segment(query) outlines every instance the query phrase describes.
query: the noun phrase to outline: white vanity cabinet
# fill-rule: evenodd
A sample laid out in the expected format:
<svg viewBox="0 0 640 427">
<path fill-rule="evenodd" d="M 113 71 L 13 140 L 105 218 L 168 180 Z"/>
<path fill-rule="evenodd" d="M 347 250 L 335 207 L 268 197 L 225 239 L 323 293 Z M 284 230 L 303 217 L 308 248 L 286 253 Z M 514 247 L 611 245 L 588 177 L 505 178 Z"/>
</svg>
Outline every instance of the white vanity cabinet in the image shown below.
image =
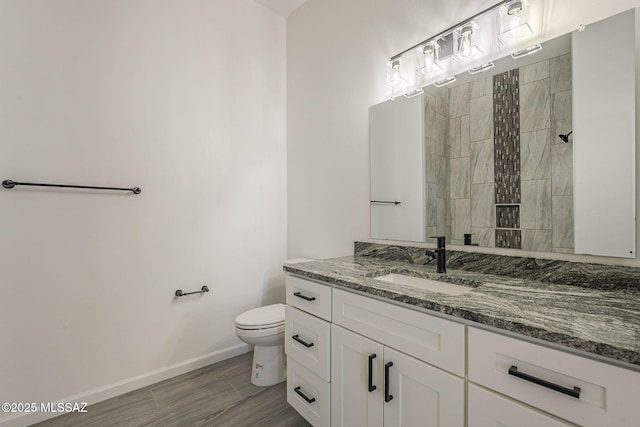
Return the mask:
<svg viewBox="0 0 640 427">
<path fill-rule="evenodd" d="M 367 297 L 333 289 L 332 357 L 332 427 L 371 426 L 391 426 L 462 427 L 464 423 L 464 379 L 439 368 L 447 367 L 464 377 L 464 325 L 459 324 Z"/>
<path fill-rule="evenodd" d="M 513 337 L 445 319 L 378 299 L 287 275 L 287 293 L 285 349 L 288 356 L 287 401 L 314 426 L 353 427 L 413 426 L 464 427 L 484 427 L 495 426 L 524 427 L 603 426 L 640 427 L 640 373 Z"/>
</svg>

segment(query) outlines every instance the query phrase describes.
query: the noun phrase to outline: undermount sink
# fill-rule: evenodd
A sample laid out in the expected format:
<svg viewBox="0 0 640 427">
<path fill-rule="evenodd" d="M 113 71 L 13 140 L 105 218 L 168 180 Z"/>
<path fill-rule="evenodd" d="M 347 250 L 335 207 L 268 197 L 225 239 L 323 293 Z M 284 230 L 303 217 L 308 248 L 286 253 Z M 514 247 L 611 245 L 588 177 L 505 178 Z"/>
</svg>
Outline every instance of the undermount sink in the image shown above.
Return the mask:
<svg viewBox="0 0 640 427">
<path fill-rule="evenodd" d="M 394 273 L 381 276 L 374 279 L 392 283 L 394 283 L 439 293 L 456 296 L 466 293 L 474 289 L 473 287 L 466 286 L 448 283 L 429 279 L 416 277 Z"/>
</svg>

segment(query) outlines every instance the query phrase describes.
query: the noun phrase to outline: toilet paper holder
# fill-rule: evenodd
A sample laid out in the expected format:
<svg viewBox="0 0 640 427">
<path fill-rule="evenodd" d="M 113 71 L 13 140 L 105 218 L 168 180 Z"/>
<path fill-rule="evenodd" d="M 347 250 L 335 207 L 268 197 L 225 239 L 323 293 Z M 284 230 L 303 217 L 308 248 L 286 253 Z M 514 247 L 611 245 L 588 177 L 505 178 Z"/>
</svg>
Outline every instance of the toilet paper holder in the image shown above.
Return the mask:
<svg viewBox="0 0 640 427">
<path fill-rule="evenodd" d="M 177 297 L 181 297 L 189 295 L 198 294 L 203 294 L 210 291 L 208 287 L 209 286 L 203 285 L 201 289 L 202 290 L 184 293 L 182 290 L 179 289 L 175 291 L 175 296 Z"/>
</svg>

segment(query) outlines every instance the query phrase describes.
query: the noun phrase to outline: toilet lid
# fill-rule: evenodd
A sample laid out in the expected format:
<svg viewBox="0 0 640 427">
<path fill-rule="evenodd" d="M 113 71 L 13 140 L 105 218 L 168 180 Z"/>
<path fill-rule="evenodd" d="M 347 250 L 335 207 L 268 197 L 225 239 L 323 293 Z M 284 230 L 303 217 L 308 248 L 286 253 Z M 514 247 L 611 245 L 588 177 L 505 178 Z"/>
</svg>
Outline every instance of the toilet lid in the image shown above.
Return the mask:
<svg viewBox="0 0 640 427">
<path fill-rule="evenodd" d="M 276 326 L 284 323 L 285 317 L 285 306 L 280 303 L 277 304 L 269 305 L 253 309 L 245 312 L 237 316 L 235 320 L 237 326 L 248 329 L 250 328 Z"/>
</svg>

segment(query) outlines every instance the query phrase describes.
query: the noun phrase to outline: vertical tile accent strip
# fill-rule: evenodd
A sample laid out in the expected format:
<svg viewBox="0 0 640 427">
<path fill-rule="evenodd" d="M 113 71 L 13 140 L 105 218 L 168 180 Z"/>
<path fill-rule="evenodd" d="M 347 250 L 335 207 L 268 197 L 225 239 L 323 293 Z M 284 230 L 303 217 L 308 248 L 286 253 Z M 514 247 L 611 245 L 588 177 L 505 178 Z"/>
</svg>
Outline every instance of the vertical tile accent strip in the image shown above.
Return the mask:
<svg viewBox="0 0 640 427">
<path fill-rule="evenodd" d="M 495 229 L 495 246 L 501 248 L 506 248 L 521 249 L 522 245 L 521 230 L 513 230 Z"/>
<path fill-rule="evenodd" d="M 521 230 L 515 229 L 520 227 L 520 211 L 518 206 L 497 206 L 501 205 L 512 205 L 521 203 L 521 174 L 520 151 L 520 116 L 519 93 L 519 68 L 493 76 L 494 144 L 494 168 L 496 215 L 496 227 L 510 228 L 512 229 L 495 229 L 495 246 L 505 248 L 522 248 Z"/>
<path fill-rule="evenodd" d="M 519 96 L 519 69 L 515 69 L 493 76 L 494 92 L 493 96 L 494 122 L 494 168 L 496 204 L 517 204 L 521 202 L 520 174 L 520 119 Z"/>
<path fill-rule="evenodd" d="M 516 205 L 511 206 L 496 206 L 496 228 L 520 228 L 520 206 Z"/>
</svg>

